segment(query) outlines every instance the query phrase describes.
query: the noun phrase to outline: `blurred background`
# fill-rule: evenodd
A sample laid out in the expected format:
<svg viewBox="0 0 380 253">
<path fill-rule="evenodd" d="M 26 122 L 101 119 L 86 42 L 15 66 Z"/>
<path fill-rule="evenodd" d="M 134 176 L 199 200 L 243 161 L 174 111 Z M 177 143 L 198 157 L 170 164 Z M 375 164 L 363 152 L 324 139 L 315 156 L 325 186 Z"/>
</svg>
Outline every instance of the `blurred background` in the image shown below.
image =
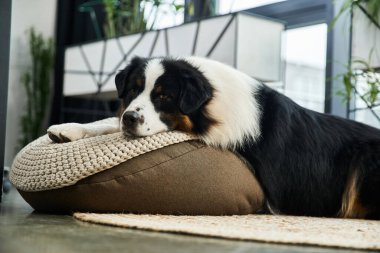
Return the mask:
<svg viewBox="0 0 380 253">
<path fill-rule="evenodd" d="M 380 1 L 375 0 L 152 0 L 8 0 L 2 1 L 0 27 L 2 34 L 11 34 L 2 41 L 1 52 L 0 99 L 2 103 L 0 125 L 0 167 L 9 168 L 17 152 L 28 143 L 46 132 L 47 126 L 65 122 L 89 122 L 114 115 L 118 107 L 113 79 L 116 72 L 124 67 L 130 58 L 136 55 L 144 57 L 194 55 L 207 57 L 227 63 L 264 82 L 290 97 L 299 104 L 313 110 L 356 120 L 376 127 L 380 126 L 379 96 L 380 34 L 379 16 L 380 10 Z"/>
</svg>

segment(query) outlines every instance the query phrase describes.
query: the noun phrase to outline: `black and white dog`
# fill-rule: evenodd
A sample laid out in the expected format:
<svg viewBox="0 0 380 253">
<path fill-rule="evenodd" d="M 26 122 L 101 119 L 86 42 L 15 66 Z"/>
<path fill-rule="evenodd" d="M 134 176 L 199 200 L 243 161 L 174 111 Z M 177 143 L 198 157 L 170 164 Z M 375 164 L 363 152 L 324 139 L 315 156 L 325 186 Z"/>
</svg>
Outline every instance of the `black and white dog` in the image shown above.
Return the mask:
<svg viewBox="0 0 380 253">
<path fill-rule="evenodd" d="M 53 126 L 48 129 L 49 136 L 56 142 L 69 141 L 92 136 L 120 131 L 129 136 L 144 136 L 175 129 L 195 134 L 208 145 L 231 150 L 241 155 L 250 163 L 266 195 L 268 212 L 282 214 L 360 218 L 380 218 L 380 130 L 352 121 L 308 110 L 298 105 L 288 98 L 229 66 L 204 58 L 190 57 L 178 59 L 164 58 L 145 59 L 135 57 L 125 69 L 118 73 L 115 80 L 119 98 L 122 100 L 122 112 L 119 118 L 106 119 L 95 124 L 79 124 L 71 123 Z"/>
</svg>

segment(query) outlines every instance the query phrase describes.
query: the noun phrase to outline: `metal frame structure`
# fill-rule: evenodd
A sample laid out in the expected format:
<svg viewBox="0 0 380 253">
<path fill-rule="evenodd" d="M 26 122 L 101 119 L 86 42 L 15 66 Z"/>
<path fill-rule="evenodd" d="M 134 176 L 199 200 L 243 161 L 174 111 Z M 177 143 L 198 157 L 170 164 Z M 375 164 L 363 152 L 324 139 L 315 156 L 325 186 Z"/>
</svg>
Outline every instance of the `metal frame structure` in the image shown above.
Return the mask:
<svg viewBox="0 0 380 253">
<path fill-rule="evenodd" d="M 0 34 L 2 34 L 2 38 L 0 41 L 0 105 L 0 201 L 1 203 L 4 166 L 5 141 L 6 127 L 7 101 L 8 87 L 9 63 L 10 40 L 11 18 L 11 0 L 2 0 L 0 3 Z"/>
<path fill-rule="evenodd" d="M 182 54 L 200 55 L 196 51 L 201 50 L 200 56 L 213 57 L 225 38 L 228 31 L 235 28 L 235 35 L 240 24 L 238 16 L 244 16 L 258 19 L 269 24 L 279 24 L 283 29 L 284 23 L 266 17 L 244 12 L 240 12 L 199 19 L 184 23 L 178 26 L 140 33 L 133 33 L 126 36 L 120 36 L 105 40 L 103 39 L 90 42 L 79 43 L 66 47 L 66 58 L 71 60 L 63 71 L 58 71 L 68 77 L 72 77 L 87 78 L 82 80 L 93 83 L 93 92 L 99 94 L 105 91 L 109 91 L 110 78 L 123 66 L 136 51 L 139 51 L 140 46 L 144 43 L 146 51 L 142 56 L 148 57 L 157 56 L 157 49 L 160 56 L 168 56 L 173 54 L 176 50 L 170 39 L 174 30 L 191 27 L 191 32 L 187 33 L 189 37 L 186 45 L 190 45 L 190 50 Z M 220 25 L 214 32 L 216 36 L 212 36 L 206 46 L 199 41 L 198 37 L 204 35 L 204 29 L 206 21 L 216 22 L 212 20 L 223 20 Z M 234 39 L 234 48 L 228 53 L 234 55 L 231 64 L 238 68 L 239 59 L 244 57 L 237 57 L 237 51 L 238 37 Z M 110 66 L 106 67 L 106 62 L 110 53 L 116 50 L 120 56 Z M 74 108 L 70 102 L 69 106 L 65 105 L 61 110 L 64 118 L 69 112 L 71 117 Z M 267 73 L 262 76 L 256 77 L 264 80 L 278 80 L 278 77 L 270 78 Z M 90 95 L 87 93 L 86 98 L 101 101 L 102 96 Z M 273 70 L 273 76 L 279 76 L 280 62 L 269 66 L 278 66 L 278 71 Z M 96 45 L 98 58 L 94 59 L 94 51 L 85 51 Z M 70 62 L 82 63 L 82 67 L 70 68 Z M 96 113 L 110 116 L 113 112 L 97 110 Z M 122 45 L 127 37 L 133 37 L 126 48 Z M 76 108 L 88 116 L 92 109 L 83 110 Z M 74 53 L 78 57 L 73 60 L 71 58 Z M 63 101 L 72 101 L 65 96 Z M 92 62 L 97 62 L 97 64 L 92 66 Z M 264 36 L 269 36 L 267 32 Z M 96 118 L 91 118 L 91 120 L 96 120 Z M 65 82 L 71 82 L 65 79 Z M 277 32 L 277 28 L 273 31 Z M 90 76 L 88 78 L 83 76 Z"/>
<path fill-rule="evenodd" d="M 65 70 L 65 73 L 80 74 L 91 75 L 93 81 L 97 88 L 97 93 L 100 93 L 102 91 L 102 87 L 107 83 L 126 62 L 127 59 L 144 38 L 147 32 L 137 33 L 139 37 L 133 44 L 129 50 L 125 52 L 122 46 L 120 41 L 120 37 L 115 37 L 121 55 L 123 55 L 122 59 L 118 62 L 115 63 L 115 66 L 111 72 L 105 72 L 103 68 L 104 66 L 105 58 L 107 50 L 107 40 L 103 40 L 104 42 L 101 55 L 100 71 L 95 71 L 92 69 L 86 53 L 83 49 L 82 45 L 79 45 L 80 52 L 83 59 L 87 67 L 87 71 Z M 154 39 L 149 50 L 148 49 L 149 53 L 148 57 L 152 57 L 156 44 L 157 40 L 161 33 L 164 33 L 165 46 L 166 56 L 170 55 L 170 51 L 168 35 L 168 28 L 157 31 Z M 213 42 L 206 55 L 208 57 L 210 57 L 212 53 L 222 38 L 229 27 L 236 17 L 236 13 L 232 14 L 230 19 L 223 28 L 215 41 Z M 197 46 L 197 40 L 200 23 L 200 21 L 192 21 L 197 23 L 196 33 L 192 45 L 192 54 L 194 54 Z M 178 26 L 186 25 L 190 23 L 185 23 Z M 207 19 L 201 19 L 206 21 Z"/>
<path fill-rule="evenodd" d="M 162 33 L 163 37 L 165 48 L 161 55 L 164 56 L 168 56 L 172 55 L 172 49 L 169 44 L 169 36 L 172 29 L 184 27 L 189 25 L 193 25 L 196 27 L 193 33 L 187 34 L 191 37 L 192 35 L 191 46 L 192 50 L 189 54 L 195 55 L 199 45 L 198 37 L 201 24 L 211 19 L 222 18 L 228 18 L 228 21 L 221 27 L 220 31 L 214 31 L 217 35 L 207 49 L 203 57 L 212 57 L 214 51 L 218 46 L 233 22 L 236 21 L 235 29 L 237 29 L 238 23 L 237 15 L 242 15 L 259 18 L 261 20 L 268 20 L 282 25 L 285 23 L 262 16 L 259 16 L 255 14 L 246 12 L 239 12 L 235 13 L 206 18 L 189 22 L 173 27 L 165 28 L 160 30 L 148 31 L 140 33 L 129 34 L 128 36 L 121 36 L 110 39 L 95 41 L 102 44 L 99 48 L 100 56 L 100 69 L 95 70 L 91 67 L 90 60 L 90 56 L 88 52 L 86 53 L 85 48 L 88 43 L 74 45 L 67 48 L 67 49 L 78 48 L 82 59 L 86 69 L 82 70 L 65 69 L 65 73 L 77 75 L 90 75 L 98 93 L 102 92 L 102 89 L 105 85 L 123 66 L 123 64 L 127 64 L 127 59 L 134 53 L 136 48 L 139 46 L 146 36 L 153 34 L 154 38 L 147 49 L 146 57 L 155 57 L 154 53 L 156 49 L 158 39 Z M 118 61 L 115 62 L 111 71 L 105 71 L 105 63 L 108 52 L 108 50 L 111 50 L 109 44 L 111 40 L 114 41 L 121 57 Z M 123 48 L 121 40 L 132 35 L 137 35 L 138 37 L 127 50 Z M 237 55 L 235 52 L 234 57 L 234 67 L 236 67 Z M 238 38 L 235 38 L 235 48 L 233 49 L 236 53 L 236 49 Z"/>
</svg>

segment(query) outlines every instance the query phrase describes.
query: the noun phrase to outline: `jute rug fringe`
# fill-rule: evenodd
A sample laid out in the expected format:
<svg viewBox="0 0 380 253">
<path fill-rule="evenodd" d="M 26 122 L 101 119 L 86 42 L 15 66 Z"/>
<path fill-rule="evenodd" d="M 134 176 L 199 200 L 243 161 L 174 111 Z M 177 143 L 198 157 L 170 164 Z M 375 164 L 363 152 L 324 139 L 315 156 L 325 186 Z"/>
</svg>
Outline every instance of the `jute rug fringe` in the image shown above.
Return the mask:
<svg viewBox="0 0 380 253">
<path fill-rule="evenodd" d="M 152 215 L 116 214 L 75 213 L 74 217 L 82 221 L 128 228 L 132 228 L 157 231 L 188 234 L 211 237 L 275 243 L 323 246 L 344 248 L 374 250 L 380 250 L 380 221 L 357 220 L 351 219 L 338 219 L 307 217 L 261 215 L 225 216 L 186 216 Z"/>
</svg>

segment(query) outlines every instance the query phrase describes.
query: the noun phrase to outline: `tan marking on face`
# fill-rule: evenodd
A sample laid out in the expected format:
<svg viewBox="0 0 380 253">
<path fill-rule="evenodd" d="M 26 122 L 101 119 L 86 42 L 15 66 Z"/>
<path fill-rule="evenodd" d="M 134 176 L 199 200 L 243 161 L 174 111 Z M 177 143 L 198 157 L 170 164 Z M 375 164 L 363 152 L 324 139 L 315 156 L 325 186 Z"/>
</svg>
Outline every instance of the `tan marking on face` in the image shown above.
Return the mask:
<svg viewBox="0 0 380 253">
<path fill-rule="evenodd" d="M 160 117 L 161 117 L 162 120 L 169 123 L 169 128 L 172 130 L 178 130 L 190 133 L 192 132 L 193 124 L 188 116 L 180 114 L 174 114 L 162 113 Z"/>
<path fill-rule="evenodd" d="M 357 172 L 356 170 L 349 176 L 345 190 L 343 194 L 343 197 L 341 209 L 339 212 L 338 217 L 345 218 L 365 218 L 366 216 L 369 212 L 370 211 L 366 208 L 360 203 L 357 188 Z"/>
<path fill-rule="evenodd" d="M 157 85 L 154 87 L 154 91 L 157 93 L 161 93 L 162 91 L 162 86 L 161 85 Z"/>
<path fill-rule="evenodd" d="M 117 112 L 117 117 L 121 118 L 121 117 L 123 114 L 126 108 L 125 107 L 124 103 L 122 102 L 121 102 Z"/>
<path fill-rule="evenodd" d="M 177 129 L 183 131 L 187 132 L 191 132 L 193 128 L 193 124 L 189 117 L 185 115 L 182 115 L 177 118 Z"/>
<path fill-rule="evenodd" d="M 136 81 L 137 86 L 141 87 L 143 84 L 144 83 L 142 79 L 140 78 L 139 77 Z"/>
</svg>

